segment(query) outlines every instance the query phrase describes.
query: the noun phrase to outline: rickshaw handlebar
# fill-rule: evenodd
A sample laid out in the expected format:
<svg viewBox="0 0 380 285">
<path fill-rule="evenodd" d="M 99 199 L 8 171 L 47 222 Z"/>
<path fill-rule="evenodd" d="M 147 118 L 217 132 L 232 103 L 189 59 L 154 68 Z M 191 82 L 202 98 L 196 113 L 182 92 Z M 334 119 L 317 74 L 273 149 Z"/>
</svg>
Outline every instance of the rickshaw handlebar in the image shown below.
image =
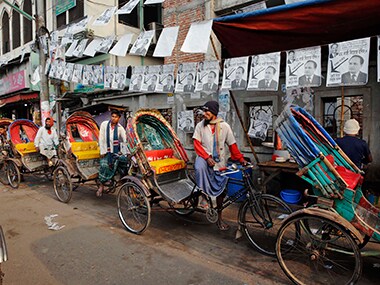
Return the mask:
<svg viewBox="0 0 380 285">
<path fill-rule="evenodd" d="M 239 169 L 238 166 L 235 164 L 233 164 L 229 166 L 223 167 L 217 170 L 222 173 L 219 174 L 222 176 L 235 173 L 239 172 L 243 172 L 247 170 L 247 169 L 254 168 L 254 165 L 250 163 L 245 164 L 247 165 L 242 165 Z"/>
</svg>

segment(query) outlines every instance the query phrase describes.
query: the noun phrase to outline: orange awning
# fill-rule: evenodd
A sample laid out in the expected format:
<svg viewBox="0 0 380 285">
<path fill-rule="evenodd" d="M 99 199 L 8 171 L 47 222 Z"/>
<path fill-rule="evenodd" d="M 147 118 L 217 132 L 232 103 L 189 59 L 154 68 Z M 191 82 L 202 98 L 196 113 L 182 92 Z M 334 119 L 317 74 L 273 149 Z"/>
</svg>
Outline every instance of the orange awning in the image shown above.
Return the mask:
<svg viewBox="0 0 380 285">
<path fill-rule="evenodd" d="M 7 104 L 16 102 L 21 101 L 36 99 L 40 98 L 39 97 L 39 93 L 35 92 L 36 93 L 21 94 L 13 95 L 13 96 L 1 99 L 0 100 L 0 107 L 2 107 L 6 105 Z"/>
</svg>

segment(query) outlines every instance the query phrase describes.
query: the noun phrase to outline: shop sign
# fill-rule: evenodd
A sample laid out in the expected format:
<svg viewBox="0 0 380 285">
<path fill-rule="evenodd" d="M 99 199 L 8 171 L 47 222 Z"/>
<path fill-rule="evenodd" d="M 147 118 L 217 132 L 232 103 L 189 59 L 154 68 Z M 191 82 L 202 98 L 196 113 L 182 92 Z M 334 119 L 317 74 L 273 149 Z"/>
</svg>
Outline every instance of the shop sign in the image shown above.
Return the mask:
<svg viewBox="0 0 380 285">
<path fill-rule="evenodd" d="M 76 6 L 76 0 L 61 0 L 57 2 L 56 7 L 56 16 L 57 16 L 63 13 Z"/>
<path fill-rule="evenodd" d="M 4 77 L 0 79 L 0 95 L 9 94 L 29 87 L 26 81 L 26 72 L 27 71 L 23 70 L 18 72 L 17 72 Z"/>
</svg>

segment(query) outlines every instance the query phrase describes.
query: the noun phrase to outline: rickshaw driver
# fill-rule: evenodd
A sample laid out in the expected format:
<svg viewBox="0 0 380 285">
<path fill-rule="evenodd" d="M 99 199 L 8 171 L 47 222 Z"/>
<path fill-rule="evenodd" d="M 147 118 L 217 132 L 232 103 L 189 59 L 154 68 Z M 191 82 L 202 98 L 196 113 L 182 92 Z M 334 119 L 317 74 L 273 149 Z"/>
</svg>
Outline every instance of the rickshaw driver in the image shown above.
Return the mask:
<svg viewBox="0 0 380 285">
<path fill-rule="evenodd" d="M 0 158 L 4 155 L 8 154 L 7 153 L 6 146 L 8 142 L 6 132 L 6 127 L 2 125 L 0 127 L 0 149 L 1 153 L 0 154 Z"/>
<path fill-rule="evenodd" d="M 121 150 L 121 143 L 126 143 L 126 132 L 119 122 L 121 117 L 121 113 L 114 109 L 111 113 L 111 120 L 102 122 L 100 129 L 99 137 L 100 157 L 100 162 L 99 177 L 100 185 L 96 193 L 96 197 L 101 197 L 103 193 L 104 189 L 104 184 L 108 181 L 113 178 L 114 173 L 113 169 L 113 165 L 115 162 L 115 156 L 112 154 L 118 154 Z"/>
<path fill-rule="evenodd" d="M 218 220 L 217 225 L 220 230 L 224 231 L 229 229 L 229 225 L 224 222 L 222 218 L 222 209 L 223 200 L 226 195 L 225 189 L 229 177 L 219 175 L 214 171 L 226 166 L 226 158 L 225 145 L 227 144 L 233 160 L 238 160 L 242 165 L 246 165 L 247 163 L 237 146 L 235 138 L 229 125 L 220 118 L 216 117 L 219 111 L 219 104 L 215 101 L 209 101 L 202 107 L 204 111 L 204 119 L 196 125 L 193 137 L 195 151 L 197 155 L 194 166 L 195 170 L 196 182 L 199 187 L 210 196 L 216 196 L 216 200 L 218 212 Z M 205 208 L 209 207 L 203 196 L 199 206 Z"/>
<path fill-rule="evenodd" d="M 51 118 L 46 118 L 44 127 L 40 127 L 37 133 L 35 138 L 34 143 L 36 150 L 46 157 L 48 162 L 48 165 L 52 167 L 53 163 L 52 158 L 58 155 L 57 154 L 56 148 L 58 147 L 59 142 L 57 133 L 55 129 L 52 125 L 53 125 L 53 122 Z"/>
</svg>

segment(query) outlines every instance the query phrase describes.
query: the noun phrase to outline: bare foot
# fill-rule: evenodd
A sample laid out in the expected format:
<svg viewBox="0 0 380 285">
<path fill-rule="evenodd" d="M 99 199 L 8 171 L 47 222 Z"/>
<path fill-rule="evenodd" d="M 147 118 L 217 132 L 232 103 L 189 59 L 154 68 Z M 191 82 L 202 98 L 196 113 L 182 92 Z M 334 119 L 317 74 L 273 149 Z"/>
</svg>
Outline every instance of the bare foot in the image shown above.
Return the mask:
<svg viewBox="0 0 380 285">
<path fill-rule="evenodd" d="M 227 224 L 222 220 L 218 220 L 216 224 L 219 230 L 224 231 L 226 231 L 230 229 L 230 226 Z"/>
</svg>

